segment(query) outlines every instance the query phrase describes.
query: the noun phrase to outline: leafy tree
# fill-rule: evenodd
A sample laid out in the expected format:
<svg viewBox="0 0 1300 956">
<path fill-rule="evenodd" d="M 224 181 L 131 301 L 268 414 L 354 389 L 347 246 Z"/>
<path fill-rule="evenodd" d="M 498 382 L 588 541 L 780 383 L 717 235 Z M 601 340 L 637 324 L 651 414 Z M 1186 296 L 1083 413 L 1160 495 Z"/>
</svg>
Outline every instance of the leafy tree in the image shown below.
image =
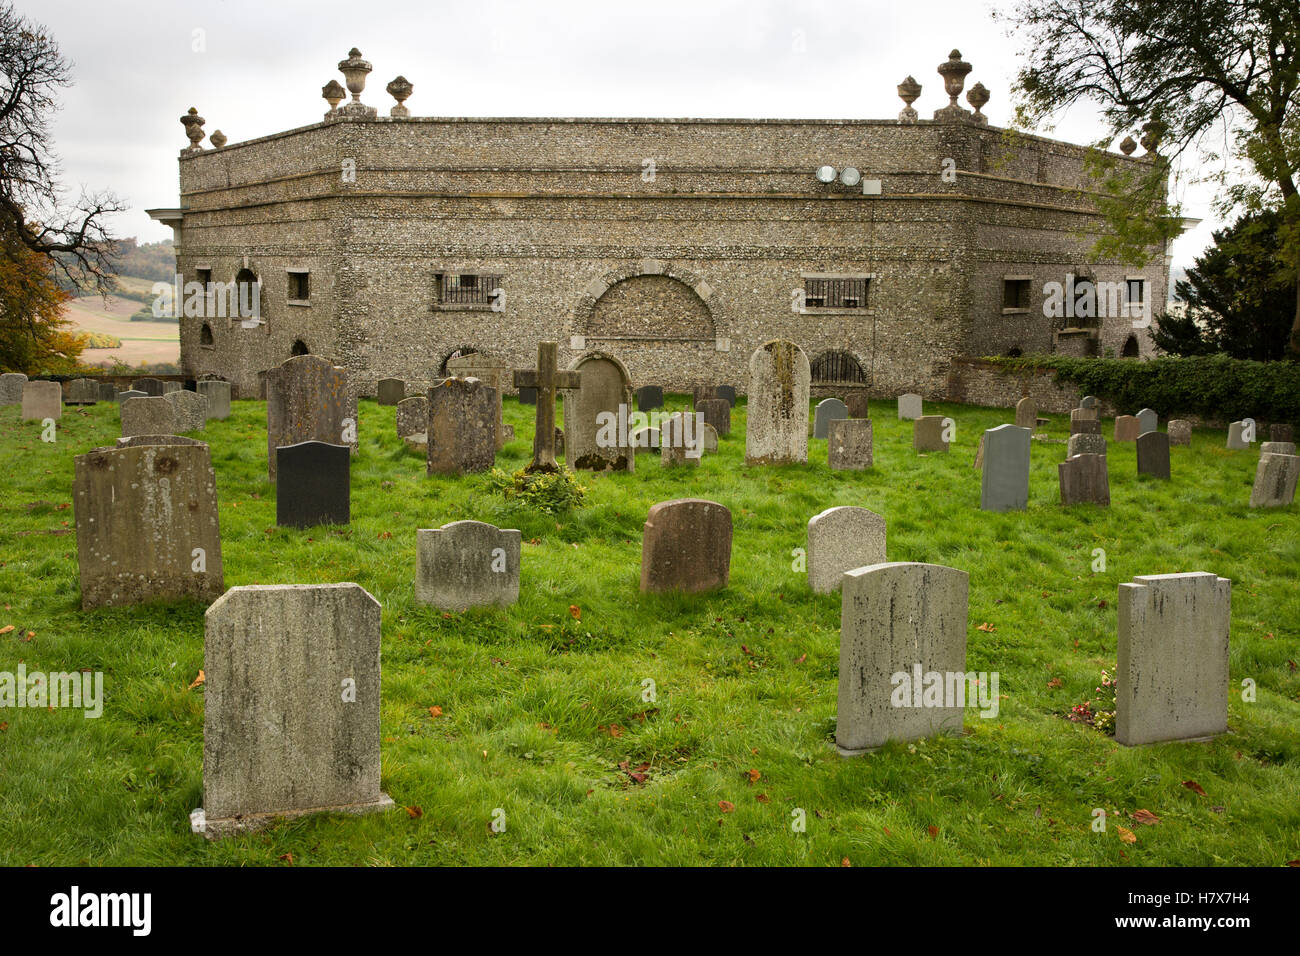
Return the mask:
<svg viewBox="0 0 1300 956">
<path fill-rule="evenodd" d="M 24 372 L 30 375 L 70 372 L 76 369 L 84 341 L 68 329 L 69 324 L 62 315 L 63 304 L 70 296 L 53 280 L 51 260 L 16 241 L 13 236 L 0 234 L 0 368 Z"/>
<path fill-rule="evenodd" d="M 1154 244 L 1177 233 L 1176 208 L 1166 201 L 1166 180 L 1174 162 L 1198 155 L 1208 166 L 1223 160 L 1220 170 L 1211 176 L 1221 187 L 1216 201 L 1220 214 L 1273 210 L 1279 214 L 1280 255 L 1293 275 L 1300 275 L 1300 95 L 1300 5 L 1294 0 L 1019 0 L 1008 18 L 1026 45 L 1015 85 L 1020 122 L 1036 126 L 1078 103 L 1097 106 L 1110 131 L 1106 141 L 1141 127 L 1145 145 L 1161 150 L 1144 169 L 1098 154 L 1098 172 L 1103 178 L 1099 208 L 1112 226 L 1113 236 L 1099 245 L 1101 251 L 1145 262 Z M 1300 294 L 1296 293 L 1287 348 L 1288 356 L 1300 359 Z M 1227 155 L 1216 154 L 1215 138 L 1227 144 Z"/>
<path fill-rule="evenodd" d="M 1204 253 L 1177 286 L 1179 297 L 1188 304 L 1185 317 L 1163 316 L 1151 334 L 1156 346 L 1166 353 L 1180 355 L 1224 353 L 1238 359 L 1273 360 L 1285 357 L 1296 292 L 1296 278 L 1281 257 L 1280 214 L 1272 210 L 1244 216 L 1228 229 L 1214 233 L 1215 245 Z"/>
</svg>

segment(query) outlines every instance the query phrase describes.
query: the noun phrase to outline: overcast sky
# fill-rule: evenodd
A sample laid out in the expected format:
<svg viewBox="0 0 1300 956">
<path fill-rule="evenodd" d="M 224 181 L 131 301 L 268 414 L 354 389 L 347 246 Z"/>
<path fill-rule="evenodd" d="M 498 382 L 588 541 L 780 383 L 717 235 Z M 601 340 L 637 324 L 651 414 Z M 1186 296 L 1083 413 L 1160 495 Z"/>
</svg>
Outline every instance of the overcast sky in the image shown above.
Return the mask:
<svg viewBox="0 0 1300 956">
<path fill-rule="evenodd" d="M 234 142 L 316 122 L 327 107 L 319 93 L 353 45 L 375 66 L 362 101 L 386 111 L 394 103 L 383 87 L 400 73 L 415 85 L 407 106 L 417 116 L 598 116 L 891 118 L 903 107 L 894 87 L 911 73 L 925 88 L 915 106 L 924 118 L 948 103 L 936 68 L 955 46 L 974 67 L 966 87 L 982 81 L 993 97 L 984 111 L 994 125 L 1005 125 L 1011 114 L 1010 86 L 1019 44 L 991 14 L 1010 0 L 635 0 L 438 0 L 410 3 L 286 2 L 282 0 L 17 0 L 16 9 L 48 28 L 73 66 L 75 85 L 66 91 L 53 131 L 68 187 L 110 188 L 133 208 L 114 223 L 118 234 L 152 241 L 172 235 L 142 210 L 178 204 L 177 152 L 188 143 L 178 118 L 191 106 Z M 1185 266 L 1210 240 L 1210 193 L 1194 188 L 1181 193 L 1186 215 L 1207 220 L 1175 244 L 1175 263 Z M 1082 110 L 1063 117 L 1047 135 L 1082 144 L 1103 133 L 1094 115 Z"/>
</svg>

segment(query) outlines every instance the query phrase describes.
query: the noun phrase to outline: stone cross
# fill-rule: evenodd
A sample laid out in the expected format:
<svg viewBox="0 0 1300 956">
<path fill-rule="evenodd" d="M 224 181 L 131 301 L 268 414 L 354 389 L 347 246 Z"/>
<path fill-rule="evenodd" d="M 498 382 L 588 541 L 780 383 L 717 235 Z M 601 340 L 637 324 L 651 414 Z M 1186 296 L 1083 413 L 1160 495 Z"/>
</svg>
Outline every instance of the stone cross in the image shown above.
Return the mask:
<svg viewBox="0 0 1300 956">
<path fill-rule="evenodd" d="M 555 458 L 555 402 L 557 389 L 575 389 L 579 387 L 581 373 L 572 371 L 558 371 L 557 366 L 557 344 L 553 342 L 540 342 L 538 346 L 538 359 L 536 369 L 514 370 L 513 383 L 516 388 L 535 388 L 537 392 L 533 457 L 526 471 L 555 471 L 558 467 Z"/>
</svg>

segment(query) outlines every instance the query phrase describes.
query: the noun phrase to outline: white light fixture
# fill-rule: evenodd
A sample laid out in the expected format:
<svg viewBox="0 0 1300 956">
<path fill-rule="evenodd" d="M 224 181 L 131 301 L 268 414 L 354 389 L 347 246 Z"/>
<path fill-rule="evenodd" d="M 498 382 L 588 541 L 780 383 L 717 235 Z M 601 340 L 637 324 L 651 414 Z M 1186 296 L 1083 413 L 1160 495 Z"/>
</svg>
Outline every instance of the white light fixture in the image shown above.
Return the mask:
<svg viewBox="0 0 1300 956">
<path fill-rule="evenodd" d="M 816 177 L 818 181 L 829 184 L 836 179 L 837 171 L 833 166 L 823 165 L 816 170 Z"/>
<path fill-rule="evenodd" d="M 861 179 L 861 175 L 858 169 L 851 166 L 844 168 L 840 173 L 839 179 L 842 184 L 849 187 L 853 187 L 859 183 Z"/>
<path fill-rule="evenodd" d="M 873 180 L 862 180 L 862 195 L 881 195 L 881 189 L 882 183 L 878 178 Z"/>
</svg>

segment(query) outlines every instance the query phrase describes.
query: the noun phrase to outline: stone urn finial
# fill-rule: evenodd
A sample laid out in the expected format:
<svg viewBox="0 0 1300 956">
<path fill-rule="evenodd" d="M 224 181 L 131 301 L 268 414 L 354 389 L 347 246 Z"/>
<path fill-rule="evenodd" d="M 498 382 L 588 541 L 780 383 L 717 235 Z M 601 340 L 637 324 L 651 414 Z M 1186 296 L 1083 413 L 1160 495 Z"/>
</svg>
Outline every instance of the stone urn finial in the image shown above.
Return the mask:
<svg viewBox="0 0 1300 956">
<path fill-rule="evenodd" d="M 898 96 L 905 102 L 905 109 L 901 111 L 898 118 L 901 123 L 916 123 L 919 117 L 917 112 L 912 105 L 921 94 L 922 86 L 910 74 L 902 83 L 898 84 L 897 89 Z"/>
<path fill-rule="evenodd" d="M 347 58 L 339 62 L 338 68 L 344 75 L 347 88 L 352 94 L 353 100 L 338 109 L 339 115 L 362 118 L 374 118 L 377 114 L 377 110 L 362 103 L 360 97 L 365 87 L 366 77 L 373 69 L 371 63 L 363 58 L 357 47 L 350 50 Z"/>
<path fill-rule="evenodd" d="M 218 129 L 209 136 L 209 140 L 213 147 L 218 149 L 224 147 L 228 141 L 227 137 L 222 131 Z"/>
<path fill-rule="evenodd" d="M 397 118 L 410 117 L 410 110 L 404 106 L 404 101 L 413 93 L 413 85 L 404 76 L 400 75 L 387 85 L 386 90 L 398 103 L 390 111 L 390 116 Z"/>
<path fill-rule="evenodd" d="M 1131 156 L 1138 145 L 1130 135 L 1126 135 L 1124 139 L 1120 142 L 1119 147 L 1120 151 L 1126 156 Z"/>
<path fill-rule="evenodd" d="M 183 125 L 190 145 L 182 151 L 182 155 L 200 152 L 204 148 L 199 144 L 205 135 L 202 126 L 206 121 L 203 117 L 199 116 L 196 108 L 192 107 L 179 119 Z"/>
<path fill-rule="evenodd" d="M 972 119 L 981 124 L 987 124 L 987 117 L 980 111 L 990 101 L 990 93 L 982 84 L 977 82 L 967 93 L 967 100 L 974 108 Z"/>
<path fill-rule="evenodd" d="M 1164 134 L 1168 128 L 1166 124 L 1156 118 L 1142 125 L 1142 135 L 1139 141 L 1147 154 L 1154 154 Z"/>
<path fill-rule="evenodd" d="M 328 119 L 337 116 L 339 103 L 346 97 L 346 92 L 342 85 L 332 78 L 327 84 L 322 87 L 322 97 L 329 103 L 330 109 L 324 116 Z"/>
<path fill-rule="evenodd" d="M 955 49 L 950 52 L 948 60 L 938 66 L 937 70 L 944 80 L 945 92 L 950 96 L 950 105 L 935 112 L 935 119 L 945 121 L 964 121 L 970 119 L 971 113 L 959 106 L 958 99 L 964 87 L 964 79 L 973 69 L 972 65 L 962 60 L 960 51 Z"/>
</svg>

